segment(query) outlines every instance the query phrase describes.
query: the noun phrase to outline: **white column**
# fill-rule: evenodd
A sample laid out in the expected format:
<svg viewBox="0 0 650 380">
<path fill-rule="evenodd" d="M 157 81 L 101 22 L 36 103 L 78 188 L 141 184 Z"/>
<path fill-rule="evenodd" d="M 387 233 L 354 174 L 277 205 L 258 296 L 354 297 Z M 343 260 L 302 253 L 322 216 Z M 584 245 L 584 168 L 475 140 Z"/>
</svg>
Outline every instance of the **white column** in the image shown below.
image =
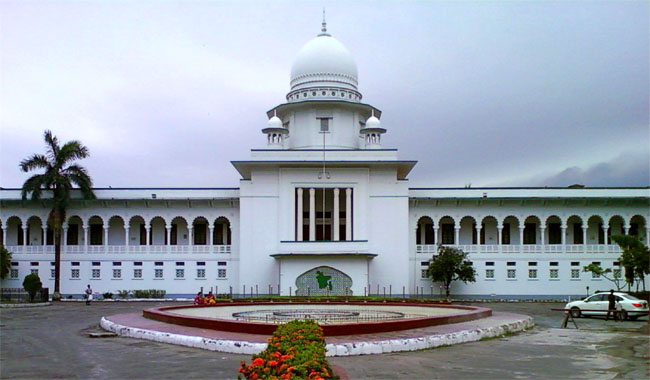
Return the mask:
<svg viewBox="0 0 650 380">
<path fill-rule="evenodd" d="M 439 231 L 439 227 L 434 224 L 433 229 L 434 240 L 434 244 L 438 244 L 439 240 L 438 231 Z"/>
<path fill-rule="evenodd" d="M 303 188 L 297 188 L 297 201 L 296 224 L 296 241 L 303 241 L 303 199 Z"/>
<path fill-rule="evenodd" d="M 41 227 L 41 245 L 44 246 L 46 245 L 47 231 L 47 226 L 46 224 L 42 224 Z"/>
<path fill-rule="evenodd" d="M 627 226 L 623 226 L 624 232 L 625 235 L 629 235 L 629 227 Z"/>
<path fill-rule="evenodd" d="M 3 246 L 6 246 L 6 241 L 7 237 L 8 229 L 7 227 L 2 227 L 3 235 L 2 242 Z"/>
<path fill-rule="evenodd" d="M 88 249 L 88 242 L 89 230 L 88 232 L 89 227 L 87 225 L 83 225 L 82 227 L 84 231 L 84 252 L 87 253 Z"/>
<path fill-rule="evenodd" d="M 333 237 L 333 241 L 340 241 L 340 225 L 339 196 L 340 188 L 333 188 L 333 212 L 334 216 Z"/>
<path fill-rule="evenodd" d="M 228 243 L 228 224 L 224 223 L 222 225 L 222 241 L 223 245 L 227 245 Z"/>
<path fill-rule="evenodd" d="M 352 188 L 347 188 L 346 191 L 346 240 L 349 240 L 348 241 L 352 240 Z"/>
<path fill-rule="evenodd" d="M 68 246 L 67 245 L 67 241 L 68 227 L 64 226 L 62 229 L 62 235 L 61 239 L 62 239 L 61 245 L 64 247 Z"/>
<path fill-rule="evenodd" d="M 583 235 L 583 245 L 586 246 L 587 244 L 587 236 L 588 227 L 582 227 Z"/>
<path fill-rule="evenodd" d="M 129 245 L 130 229 L 129 227 L 125 227 L 125 238 L 124 245 L 128 247 Z"/>
<path fill-rule="evenodd" d="M 455 245 L 459 245 L 460 230 L 460 226 L 456 227 L 455 225 L 454 229 L 455 233 L 454 239 L 454 243 Z"/>
<path fill-rule="evenodd" d="M 604 225 L 602 226 L 603 230 L 603 236 L 604 234 L 603 244 L 606 246 L 608 246 L 608 235 L 609 225 Z"/>
<path fill-rule="evenodd" d="M 23 236 L 23 246 L 29 245 L 28 240 L 27 233 L 28 229 L 28 225 L 27 224 L 23 224 L 22 228 Z"/>
<path fill-rule="evenodd" d="M 502 233 L 503 227 L 502 225 L 498 225 L 497 228 L 497 243 L 499 246 L 502 245 Z"/>
<path fill-rule="evenodd" d="M 167 238 L 167 245 L 170 246 L 171 244 L 171 235 L 172 225 L 170 224 L 166 224 L 165 226 Z"/>
<path fill-rule="evenodd" d="M 524 238 L 523 240 L 524 234 L 524 228 L 526 227 L 520 226 L 519 229 L 520 245 L 523 246 L 524 244 Z"/>
<path fill-rule="evenodd" d="M 567 227 L 566 225 L 562 225 L 561 228 L 561 235 L 562 249 L 562 253 L 566 253 L 566 243 Z"/>
<path fill-rule="evenodd" d="M 152 228 L 150 224 L 145 224 L 145 235 L 146 233 L 145 245 L 147 246 L 151 245 L 151 238 L 150 234 L 151 228 Z"/>
<path fill-rule="evenodd" d="M 544 227 L 540 227 L 540 243 L 541 245 L 545 245 L 545 232 L 546 228 Z"/>
<path fill-rule="evenodd" d="M 104 232 L 104 238 L 102 243 L 103 246 L 107 246 L 108 244 L 108 236 L 109 228 L 108 226 L 104 226 L 103 228 Z"/>
<path fill-rule="evenodd" d="M 481 244 L 481 232 L 482 226 L 478 224 L 477 225 L 476 229 L 475 227 L 477 239 L 476 240 L 476 245 L 480 246 Z"/>
<path fill-rule="evenodd" d="M 214 225 L 209 225 L 208 231 L 209 229 L 208 244 L 211 246 L 215 245 L 214 244 Z"/>
<path fill-rule="evenodd" d="M 188 225 L 188 244 L 189 246 L 193 246 L 193 225 Z"/>
<path fill-rule="evenodd" d="M 309 241 L 315 241 L 316 237 L 316 226 L 315 203 L 315 189 L 310 187 L 309 192 L 309 197 L 310 195 L 309 202 Z"/>
</svg>

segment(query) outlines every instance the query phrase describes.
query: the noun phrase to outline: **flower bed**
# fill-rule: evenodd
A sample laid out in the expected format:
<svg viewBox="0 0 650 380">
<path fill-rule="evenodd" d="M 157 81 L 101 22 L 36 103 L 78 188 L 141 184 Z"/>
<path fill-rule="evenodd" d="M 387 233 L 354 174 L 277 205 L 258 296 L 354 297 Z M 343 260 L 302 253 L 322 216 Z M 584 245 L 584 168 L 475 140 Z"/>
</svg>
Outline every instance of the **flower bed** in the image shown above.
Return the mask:
<svg viewBox="0 0 650 380">
<path fill-rule="evenodd" d="M 325 357 L 325 342 L 322 330 L 314 321 L 292 321 L 279 326 L 268 341 L 268 347 L 262 352 L 253 356 L 251 364 L 247 365 L 243 360 L 239 372 L 247 379 L 312 379 L 316 380 L 331 379 L 336 379 Z"/>
</svg>

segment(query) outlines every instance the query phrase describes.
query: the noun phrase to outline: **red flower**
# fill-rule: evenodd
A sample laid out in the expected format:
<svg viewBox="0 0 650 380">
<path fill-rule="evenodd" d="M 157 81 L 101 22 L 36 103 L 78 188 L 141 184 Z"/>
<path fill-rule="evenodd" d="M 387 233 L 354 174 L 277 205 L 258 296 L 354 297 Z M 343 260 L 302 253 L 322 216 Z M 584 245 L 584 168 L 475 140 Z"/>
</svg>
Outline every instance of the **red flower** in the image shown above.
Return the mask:
<svg viewBox="0 0 650 380">
<path fill-rule="evenodd" d="M 264 364 L 264 360 L 261 358 L 257 358 L 253 360 L 252 365 L 256 366 L 260 366 Z"/>
</svg>

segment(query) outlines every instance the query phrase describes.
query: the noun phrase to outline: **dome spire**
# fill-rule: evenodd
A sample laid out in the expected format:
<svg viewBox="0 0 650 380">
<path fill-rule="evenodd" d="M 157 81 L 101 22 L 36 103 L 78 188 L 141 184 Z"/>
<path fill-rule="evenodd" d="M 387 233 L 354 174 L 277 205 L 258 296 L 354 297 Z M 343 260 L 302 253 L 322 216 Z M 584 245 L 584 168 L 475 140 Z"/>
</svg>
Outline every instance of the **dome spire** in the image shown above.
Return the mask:
<svg viewBox="0 0 650 380">
<path fill-rule="evenodd" d="M 327 29 L 325 13 L 325 8 L 323 8 L 323 18 L 322 22 L 321 33 L 317 36 L 329 36 L 331 35 L 327 33 Z"/>
</svg>

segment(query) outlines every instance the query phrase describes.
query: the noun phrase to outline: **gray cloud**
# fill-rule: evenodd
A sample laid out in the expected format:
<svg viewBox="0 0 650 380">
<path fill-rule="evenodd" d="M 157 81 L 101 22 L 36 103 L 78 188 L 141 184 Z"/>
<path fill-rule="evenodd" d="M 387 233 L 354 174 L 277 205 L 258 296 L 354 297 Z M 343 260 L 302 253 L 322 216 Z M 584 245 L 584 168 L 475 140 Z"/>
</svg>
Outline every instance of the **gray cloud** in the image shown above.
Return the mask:
<svg viewBox="0 0 650 380">
<path fill-rule="evenodd" d="M 649 161 L 649 6 L 648 2 L 478 2 L 385 2 L 326 2 L 329 30 L 354 54 L 360 71 L 360 88 L 365 101 L 383 110 L 382 125 L 388 129 L 383 145 L 399 148 L 401 158 L 420 161 L 411 175 L 411 186 L 451 186 L 500 184 L 539 185 L 545 177 L 552 183 L 573 182 L 605 186 L 642 183 L 643 166 L 629 167 L 628 161 L 615 159 L 627 152 L 637 152 L 636 161 Z M 64 3 L 1 1 L 2 27 L 0 39 L 0 186 L 17 187 L 28 177 L 17 170 L 19 160 L 42 149 L 42 130 L 50 128 L 63 140 L 79 139 L 89 146 L 92 156 L 85 161 L 98 186 L 237 186 L 238 176 L 228 161 L 248 158 L 248 149 L 263 147 L 264 138 L 260 131 L 266 124 L 265 110 L 285 101 L 291 64 L 296 53 L 320 28 L 321 3 L 301 2 L 155 2 L 68 2 Z M 605 162 L 611 169 L 593 169 Z M 554 174 L 576 167 L 557 178 Z"/>
</svg>

